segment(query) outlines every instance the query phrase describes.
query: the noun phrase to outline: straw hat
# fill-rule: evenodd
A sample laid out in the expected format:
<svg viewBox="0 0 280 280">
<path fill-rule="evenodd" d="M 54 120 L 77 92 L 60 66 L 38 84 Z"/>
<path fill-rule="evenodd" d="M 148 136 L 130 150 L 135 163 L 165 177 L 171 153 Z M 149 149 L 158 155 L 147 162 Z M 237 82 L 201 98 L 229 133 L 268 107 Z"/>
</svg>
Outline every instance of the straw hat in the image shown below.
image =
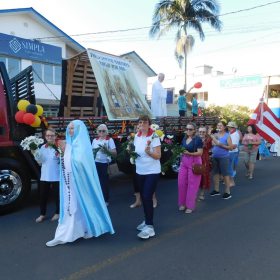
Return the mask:
<svg viewBox="0 0 280 280">
<path fill-rule="evenodd" d="M 231 121 L 227 124 L 227 128 L 228 127 L 238 128 L 237 124 L 233 121 Z"/>
</svg>

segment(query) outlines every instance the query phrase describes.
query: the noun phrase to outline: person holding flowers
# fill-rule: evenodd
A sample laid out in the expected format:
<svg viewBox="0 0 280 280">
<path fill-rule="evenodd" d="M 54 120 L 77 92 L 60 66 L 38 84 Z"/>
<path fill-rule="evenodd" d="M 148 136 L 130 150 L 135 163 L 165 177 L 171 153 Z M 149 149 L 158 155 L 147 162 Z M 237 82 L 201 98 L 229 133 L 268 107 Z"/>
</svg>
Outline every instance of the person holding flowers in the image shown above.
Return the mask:
<svg viewBox="0 0 280 280">
<path fill-rule="evenodd" d="M 56 207 L 55 212 L 51 220 L 52 221 L 58 220 L 59 216 L 59 180 L 60 176 L 59 171 L 59 158 L 60 156 L 58 148 L 56 145 L 56 133 L 53 128 L 49 127 L 45 132 L 46 144 L 42 145 L 39 150 L 35 153 L 33 152 L 36 160 L 41 166 L 41 174 L 39 187 L 40 207 L 40 216 L 36 219 L 36 223 L 39 223 L 45 220 L 46 216 L 47 204 L 50 191 L 52 190 L 54 194 Z"/>
<path fill-rule="evenodd" d="M 138 124 L 139 126 L 139 130 L 134 139 L 135 152 L 139 155 L 135 160 L 136 170 L 136 179 L 140 190 L 140 194 L 143 206 L 145 220 L 136 227 L 140 232 L 138 235 L 139 238 L 144 239 L 148 239 L 151 237 L 155 236 L 155 232 L 154 228 L 153 217 L 154 210 L 153 205 L 153 198 L 161 171 L 161 166 L 160 162 L 161 154 L 161 146 L 160 139 L 156 133 L 150 128 L 151 122 L 150 118 L 146 115 L 142 115 L 144 116 L 140 116 Z"/>
<path fill-rule="evenodd" d="M 112 160 L 112 156 L 116 157 L 117 153 L 115 144 L 113 139 L 108 136 L 108 127 L 104 124 L 102 124 L 97 127 L 97 138 L 94 138 L 92 142 L 92 147 L 94 152 L 95 158 L 95 163 L 101 186 L 103 195 L 107 206 L 109 205 L 109 184 L 108 165 Z"/>
</svg>

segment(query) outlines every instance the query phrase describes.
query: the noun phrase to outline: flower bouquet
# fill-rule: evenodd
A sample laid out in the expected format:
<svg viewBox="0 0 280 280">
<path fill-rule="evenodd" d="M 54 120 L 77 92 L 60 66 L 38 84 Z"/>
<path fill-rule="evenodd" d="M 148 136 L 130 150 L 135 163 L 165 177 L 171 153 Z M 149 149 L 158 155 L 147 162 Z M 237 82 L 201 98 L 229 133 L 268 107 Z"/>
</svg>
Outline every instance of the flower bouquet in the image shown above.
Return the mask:
<svg viewBox="0 0 280 280">
<path fill-rule="evenodd" d="M 20 146 L 24 149 L 22 150 L 34 151 L 38 149 L 40 145 L 44 143 L 44 141 L 43 139 L 38 137 L 34 135 L 35 136 L 30 136 L 25 138 L 25 139 L 21 141 Z"/>
<path fill-rule="evenodd" d="M 44 141 L 43 139 L 38 137 L 34 135 L 35 136 L 30 136 L 25 138 L 25 139 L 21 141 L 20 146 L 24 149 L 22 150 L 27 150 L 31 152 L 35 159 L 39 164 L 39 151 L 38 149 L 40 145 L 44 143 Z"/>
<path fill-rule="evenodd" d="M 111 161 L 112 158 L 115 158 L 115 156 L 109 149 L 106 144 L 101 145 L 100 143 L 98 146 L 98 148 L 93 149 L 93 151 L 94 159 L 95 159 L 97 154 L 99 151 L 107 156 L 108 161 Z"/>
<path fill-rule="evenodd" d="M 131 165 L 132 164 L 136 164 L 135 163 L 136 158 L 140 156 L 140 155 L 135 152 L 134 140 L 135 134 L 136 133 L 132 133 L 127 137 L 127 141 L 124 142 L 121 147 L 121 151 L 118 155 L 118 160 L 120 161 L 124 161 L 128 153 L 130 160 Z"/>
</svg>

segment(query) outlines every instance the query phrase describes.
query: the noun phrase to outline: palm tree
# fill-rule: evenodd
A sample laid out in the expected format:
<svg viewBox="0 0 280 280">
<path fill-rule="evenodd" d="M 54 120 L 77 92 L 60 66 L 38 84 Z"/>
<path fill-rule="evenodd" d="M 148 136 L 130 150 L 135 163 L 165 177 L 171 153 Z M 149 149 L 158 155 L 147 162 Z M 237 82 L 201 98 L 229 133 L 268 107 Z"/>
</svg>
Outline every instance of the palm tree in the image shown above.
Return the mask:
<svg viewBox="0 0 280 280">
<path fill-rule="evenodd" d="M 207 23 L 216 30 L 220 31 L 223 23 L 219 20 L 218 15 L 220 11 L 220 7 L 216 0 L 161 0 L 156 5 L 152 21 L 152 26 L 150 30 L 150 36 L 159 38 L 168 32 L 172 29 L 176 29 L 176 45 L 175 56 L 181 68 L 183 59 L 184 59 L 185 73 L 185 80 L 184 89 L 187 90 L 187 80 L 186 76 L 187 70 L 187 55 L 194 45 L 194 37 L 188 34 L 189 29 L 192 29 L 198 32 L 199 36 L 202 41 L 205 39 L 205 35 L 203 31 L 202 24 Z"/>
</svg>

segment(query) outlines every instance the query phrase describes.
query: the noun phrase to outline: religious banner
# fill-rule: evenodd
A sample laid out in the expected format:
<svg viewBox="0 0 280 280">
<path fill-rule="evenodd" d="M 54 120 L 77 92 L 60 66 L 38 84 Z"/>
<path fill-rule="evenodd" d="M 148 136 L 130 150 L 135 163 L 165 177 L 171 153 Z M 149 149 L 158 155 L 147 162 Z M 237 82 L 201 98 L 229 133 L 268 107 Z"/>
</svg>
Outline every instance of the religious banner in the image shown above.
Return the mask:
<svg viewBox="0 0 280 280">
<path fill-rule="evenodd" d="M 136 119 L 141 115 L 147 115 L 152 117 L 150 109 L 144 97 L 139 88 L 132 69 L 130 63 L 126 60 L 120 57 L 97 51 L 88 49 L 88 56 L 95 76 L 105 109 L 110 120 L 123 120 Z"/>
</svg>

